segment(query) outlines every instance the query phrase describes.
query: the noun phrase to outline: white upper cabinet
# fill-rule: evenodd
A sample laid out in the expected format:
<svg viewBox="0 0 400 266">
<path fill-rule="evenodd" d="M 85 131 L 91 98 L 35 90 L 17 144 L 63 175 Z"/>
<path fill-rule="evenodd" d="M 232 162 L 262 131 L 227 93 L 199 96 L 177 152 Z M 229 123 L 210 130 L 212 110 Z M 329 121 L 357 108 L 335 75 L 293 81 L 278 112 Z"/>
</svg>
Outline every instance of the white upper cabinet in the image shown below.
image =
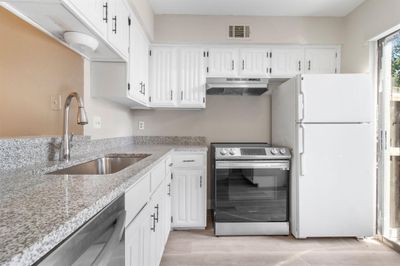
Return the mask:
<svg viewBox="0 0 400 266">
<path fill-rule="evenodd" d="M 177 53 L 176 48 L 172 47 L 154 47 L 151 49 L 150 64 L 150 105 L 154 107 L 170 107 L 176 105 L 177 79 Z"/>
<path fill-rule="evenodd" d="M 238 66 L 239 50 L 236 48 L 210 48 L 208 51 L 208 77 L 232 77 L 237 76 L 238 70 Z"/>
<path fill-rule="evenodd" d="M 128 57 L 129 43 L 129 22 L 130 12 L 126 2 L 119 0 L 108 0 L 108 39 L 113 46 L 119 50 L 119 52 L 123 54 L 126 58 Z"/>
<path fill-rule="evenodd" d="M 130 40 L 129 61 L 130 85 L 129 96 L 140 102 L 144 104 L 148 104 L 149 94 L 148 74 L 149 70 L 149 42 L 146 36 L 136 19 L 132 19 L 130 30 Z"/>
<path fill-rule="evenodd" d="M 322 74 L 339 73 L 338 63 L 339 53 L 337 48 L 314 47 L 312 48 L 305 48 L 305 69 L 304 73 Z"/>
<path fill-rule="evenodd" d="M 265 48 L 245 48 L 240 50 L 239 75 L 245 77 L 267 77 L 269 74 L 269 62 L 270 50 Z"/>
<path fill-rule="evenodd" d="M 304 49 L 300 47 L 274 47 L 271 51 L 270 57 L 271 63 L 270 73 L 272 77 L 277 76 L 288 76 L 290 77 L 304 72 Z"/>
<path fill-rule="evenodd" d="M 107 36 L 107 27 L 109 15 L 108 8 L 109 8 L 107 0 L 89 0 L 85 1 L 79 0 L 69 0 L 80 12 L 80 13 L 86 17 L 88 21 L 92 24 L 101 35 L 105 37 Z"/>
<path fill-rule="evenodd" d="M 205 108 L 206 84 L 206 54 L 205 50 L 201 48 L 184 47 L 179 49 L 178 79 L 179 97 L 179 107 L 198 107 Z"/>
</svg>

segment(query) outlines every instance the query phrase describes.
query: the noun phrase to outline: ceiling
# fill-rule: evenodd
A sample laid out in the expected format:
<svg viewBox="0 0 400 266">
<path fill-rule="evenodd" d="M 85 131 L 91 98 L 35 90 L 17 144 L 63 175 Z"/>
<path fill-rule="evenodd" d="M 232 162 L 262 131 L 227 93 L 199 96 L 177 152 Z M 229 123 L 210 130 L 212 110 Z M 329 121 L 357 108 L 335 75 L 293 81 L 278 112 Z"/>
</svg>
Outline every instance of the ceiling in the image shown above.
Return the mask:
<svg viewBox="0 0 400 266">
<path fill-rule="evenodd" d="M 149 0 L 155 13 L 158 14 L 180 14 L 203 15 L 232 15 L 255 16 L 330 16 L 341 17 L 346 15 L 366 0 Z"/>
</svg>

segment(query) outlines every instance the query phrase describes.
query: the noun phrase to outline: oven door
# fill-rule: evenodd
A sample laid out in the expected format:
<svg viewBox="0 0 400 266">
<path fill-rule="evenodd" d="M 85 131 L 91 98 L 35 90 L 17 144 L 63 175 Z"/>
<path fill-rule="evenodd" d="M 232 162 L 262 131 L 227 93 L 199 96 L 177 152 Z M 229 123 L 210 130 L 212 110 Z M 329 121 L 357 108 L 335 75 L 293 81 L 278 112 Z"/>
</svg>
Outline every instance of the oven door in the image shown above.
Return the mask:
<svg viewBox="0 0 400 266">
<path fill-rule="evenodd" d="M 289 182 L 289 170 L 290 166 L 289 161 L 217 161 L 215 167 L 215 222 L 227 223 L 244 222 L 284 222 L 288 221 Z"/>
</svg>

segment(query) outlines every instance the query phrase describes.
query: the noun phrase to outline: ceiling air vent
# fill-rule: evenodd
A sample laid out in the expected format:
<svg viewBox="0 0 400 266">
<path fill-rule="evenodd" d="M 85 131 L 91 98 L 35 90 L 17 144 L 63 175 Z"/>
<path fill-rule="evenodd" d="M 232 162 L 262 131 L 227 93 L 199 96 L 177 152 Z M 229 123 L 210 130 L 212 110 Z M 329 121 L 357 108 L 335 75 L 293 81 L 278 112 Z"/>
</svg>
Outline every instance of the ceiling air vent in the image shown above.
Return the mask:
<svg viewBox="0 0 400 266">
<path fill-rule="evenodd" d="M 230 39 L 249 39 L 250 37 L 250 26 L 246 25 L 229 25 L 229 33 L 228 35 Z"/>
</svg>

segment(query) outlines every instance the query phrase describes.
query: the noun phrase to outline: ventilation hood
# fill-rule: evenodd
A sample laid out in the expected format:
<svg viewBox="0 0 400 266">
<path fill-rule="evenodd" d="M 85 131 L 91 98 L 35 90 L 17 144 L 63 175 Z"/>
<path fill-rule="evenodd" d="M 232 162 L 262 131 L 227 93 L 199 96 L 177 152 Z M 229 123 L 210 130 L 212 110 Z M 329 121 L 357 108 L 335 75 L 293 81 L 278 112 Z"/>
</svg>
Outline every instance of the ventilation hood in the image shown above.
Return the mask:
<svg viewBox="0 0 400 266">
<path fill-rule="evenodd" d="M 236 95 L 241 96 L 245 95 L 254 96 L 259 96 L 269 91 L 268 86 L 268 78 L 207 78 L 206 83 L 207 95 Z"/>
</svg>

